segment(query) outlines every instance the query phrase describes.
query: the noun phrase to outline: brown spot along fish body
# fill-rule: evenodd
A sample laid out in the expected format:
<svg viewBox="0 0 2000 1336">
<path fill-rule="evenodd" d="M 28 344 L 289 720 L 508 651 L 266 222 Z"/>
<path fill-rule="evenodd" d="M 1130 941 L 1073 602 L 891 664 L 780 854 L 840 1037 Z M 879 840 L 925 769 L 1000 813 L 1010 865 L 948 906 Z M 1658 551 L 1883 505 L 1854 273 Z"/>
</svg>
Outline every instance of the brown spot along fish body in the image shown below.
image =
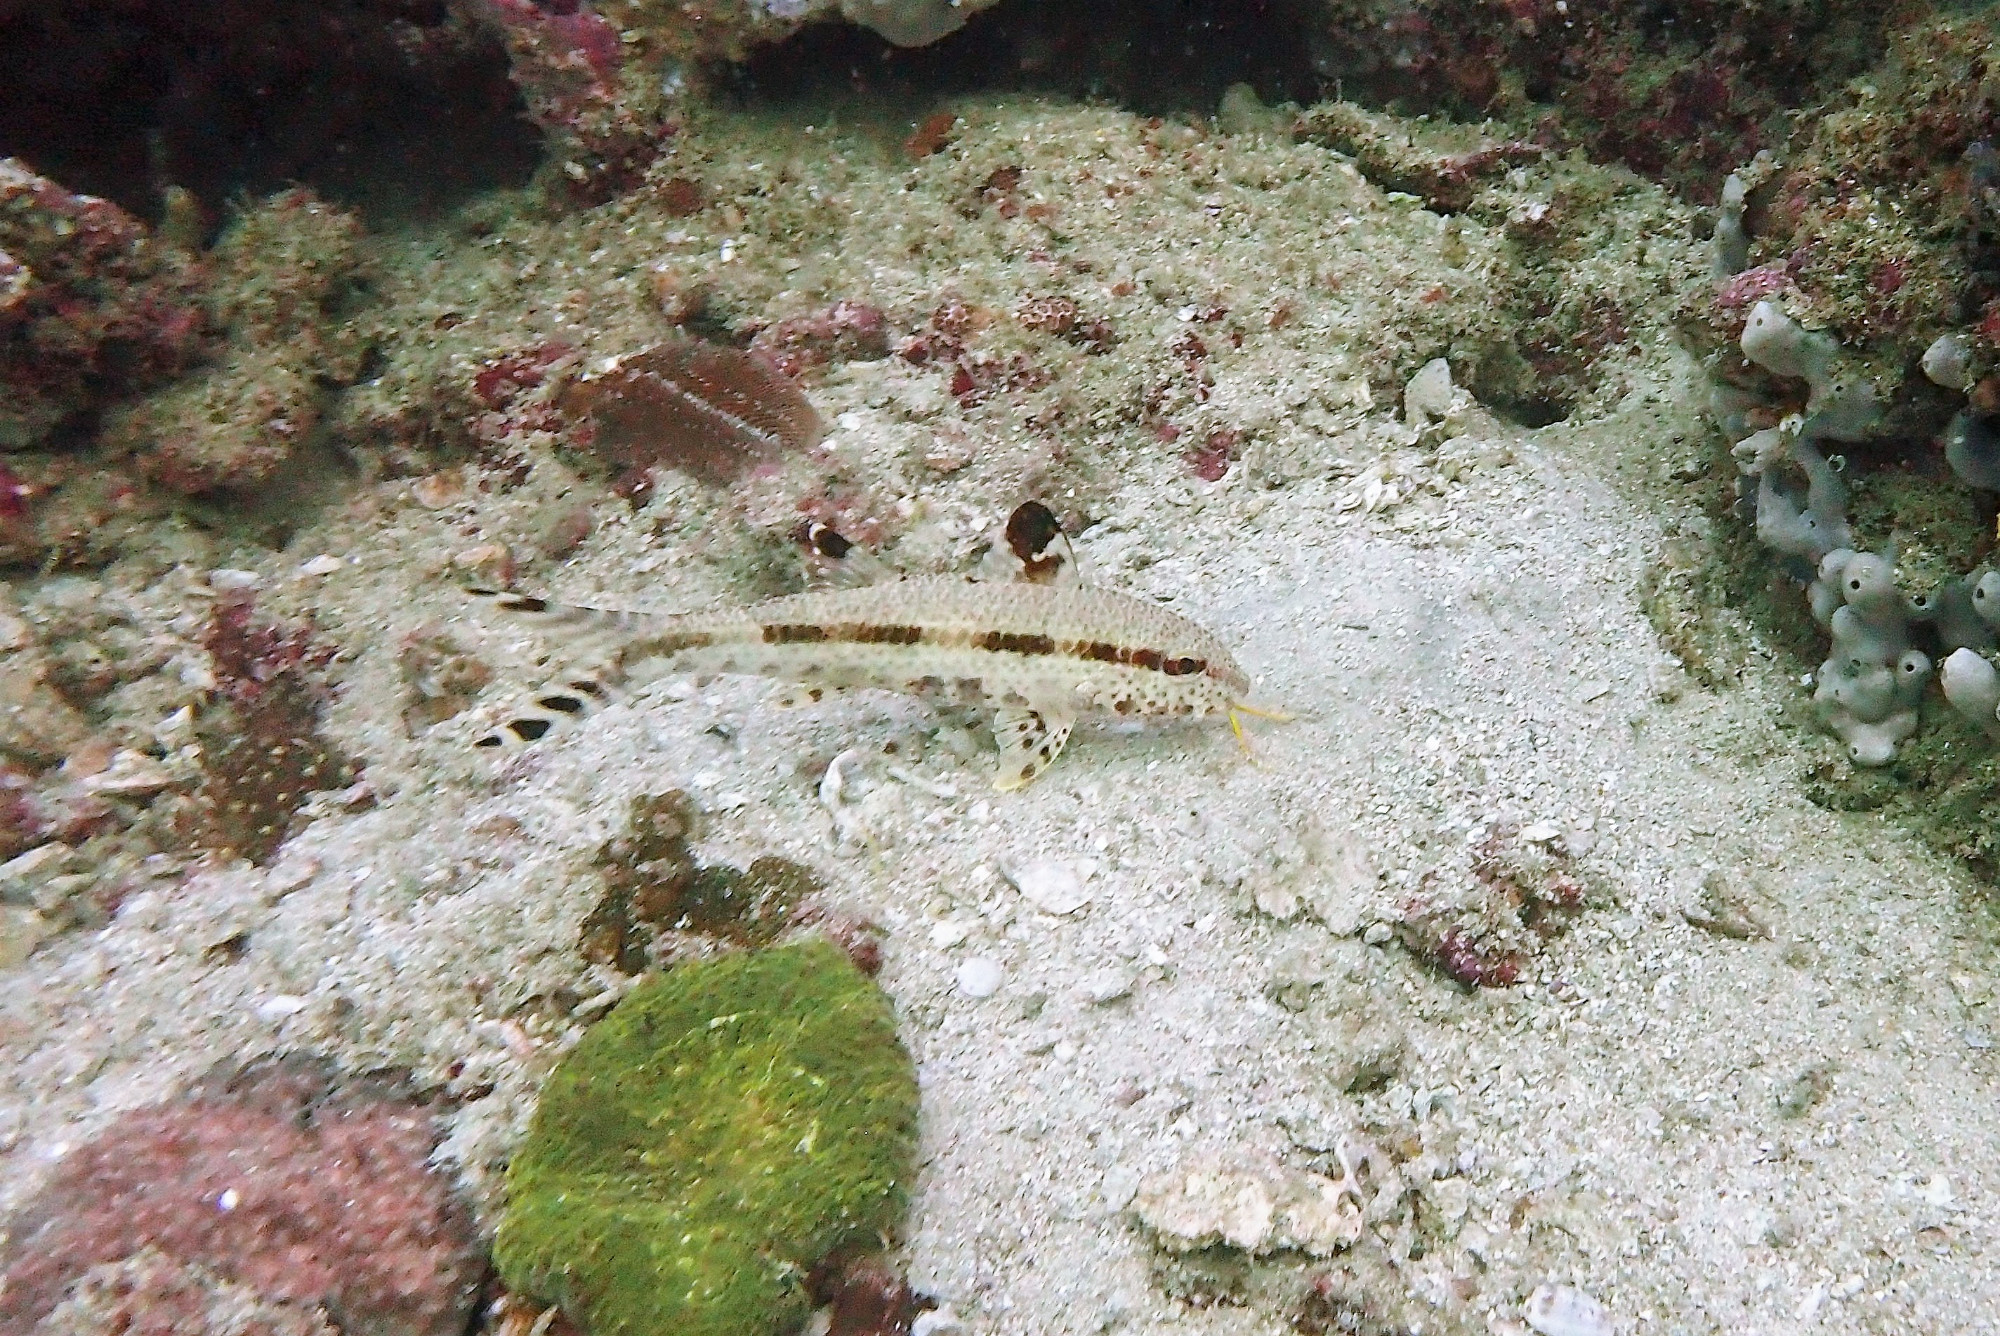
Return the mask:
<svg viewBox="0 0 2000 1336">
<path fill-rule="evenodd" d="M 1094 710 L 1140 715 L 1205 714 L 1224 709 L 1247 690 L 1247 680 L 1225 647 L 1205 629 L 1160 607 L 1126 595 L 1090 587 L 979 583 L 950 579 L 913 579 L 865 589 L 806 594 L 777 599 L 730 614 L 687 614 L 666 638 L 701 636 L 707 643 L 687 646 L 674 655 L 683 669 L 749 673 L 827 687 L 873 687 L 930 695 L 936 682 L 956 684 L 961 703 Z"/>
</svg>

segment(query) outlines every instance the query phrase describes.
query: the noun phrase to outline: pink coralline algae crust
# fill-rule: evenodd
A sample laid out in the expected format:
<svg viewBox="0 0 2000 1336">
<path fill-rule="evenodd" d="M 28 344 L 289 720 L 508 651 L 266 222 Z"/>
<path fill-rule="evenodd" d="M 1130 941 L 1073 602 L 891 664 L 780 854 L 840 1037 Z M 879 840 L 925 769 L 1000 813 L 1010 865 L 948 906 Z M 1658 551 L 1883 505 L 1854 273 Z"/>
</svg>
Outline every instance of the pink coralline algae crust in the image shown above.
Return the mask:
<svg viewBox="0 0 2000 1336">
<path fill-rule="evenodd" d="M 234 701 L 250 701 L 262 697 L 272 685 L 284 679 L 306 677 L 317 682 L 317 675 L 334 661 L 334 649 L 318 641 L 310 624 L 289 625 L 257 617 L 253 597 L 240 593 L 218 598 L 201 642 L 210 656 L 219 694 Z"/>
<path fill-rule="evenodd" d="M 29 1336 L 88 1272 L 148 1250 L 177 1265 L 200 1268 L 271 1303 L 324 1314 L 346 1336 L 452 1336 L 465 1330 L 485 1265 L 468 1213 L 427 1160 L 437 1138 L 429 1111 L 376 1087 L 343 1086 L 317 1062 L 291 1059 L 261 1064 L 209 1082 L 178 1102 L 131 1111 L 62 1159 L 40 1193 L 9 1226 L 0 1265 L 0 1336 Z M 186 1307 L 184 1284 L 156 1285 L 163 1303 Z M 134 1331 L 159 1330 L 128 1309 Z"/>
<path fill-rule="evenodd" d="M 807 1288 L 815 1303 L 827 1312 L 826 1336 L 908 1336 L 916 1316 L 937 1306 L 934 1301 L 912 1290 L 903 1274 L 878 1257 L 834 1258 L 822 1262 L 807 1279 Z"/>
<path fill-rule="evenodd" d="M 175 1261 L 150 1248 L 128 1258 L 93 1267 L 71 1287 L 68 1297 L 34 1327 L 34 1336 L 253 1336 L 342 1336 L 320 1312 L 269 1301 L 216 1275 L 207 1267 Z"/>
<path fill-rule="evenodd" d="M 781 371 L 793 378 L 835 362 L 878 359 L 889 355 L 890 342 L 886 319 L 879 307 L 844 298 L 817 312 L 781 319 L 757 331 L 749 344 L 751 351 L 765 356 Z"/>
<path fill-rule="evenodd" d="M 1192 474 L 1203 481 L 1216 482 L 1224 478 L 1240 449 L 1243 437 L 1239 430 L 1230 428 L 1218 428 L 1209 432 L 1200 443 L 1187 451 L 1184 458 Z"/>
<path fill-rule="evenodd" d="M 8 859 L 48 839 L 49 819 L 35 793 L 33 777 L 13 765 L 0 764 L 0 860 Z"/>
<path fill-rule="evenodd" d="M 500 28 L 508 51 L 512 78 L 527 104 L 530 118 L 554 138 L 569 160 L 562 182 L 578 203 L 596 204 L 636 185 L 675 127 L 660 119 L 652 97 L 631 98 L 621 77 L 626 49 L 620 29 L 582 0 L 468 0 L 469 7 Z M 658 85 L 657 77 L 640 83 Z"/>
<path fill-rule="evenodd" d="M 198 360 L 209 339 L 201 300 L 204 277 L 198 264 L 153 239 L 141 221 L 109 201 L 68 191 L 16 159 L 0 159 L 0 447 L 32 445 L 65 420 L 112 398 L 164 382 Z"/>
<path fill-rule="evenodd" d="M 1779 262 L 1759 265 L 1725 278 L 1716 287 L 1714 302 L 1717 311 L 1731 315 L 1738 330 L 1749 310 L 1758 301 L 1774 298 L 1793 286 L 1788 264 Z"/>
<path fill-rule="evenodd" d="M 28 503 L 33 494 L 33 488 L 11 469 L 0 463 L 0 524 L 14 523 L 26 518 L 28 511 Z"/>
</svg>

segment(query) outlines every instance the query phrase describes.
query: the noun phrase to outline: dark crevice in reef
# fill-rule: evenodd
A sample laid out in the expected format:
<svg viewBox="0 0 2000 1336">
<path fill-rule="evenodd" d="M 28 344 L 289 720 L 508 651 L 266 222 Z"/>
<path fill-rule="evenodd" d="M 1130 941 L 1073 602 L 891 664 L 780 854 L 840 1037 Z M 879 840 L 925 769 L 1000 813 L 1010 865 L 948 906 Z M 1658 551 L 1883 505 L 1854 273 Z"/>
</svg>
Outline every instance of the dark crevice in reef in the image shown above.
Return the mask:
<svg viewBox="0 0 2000 1336">
<path fill-rule="evenodd" d="M 1297 0 L 1112 0 L 1084 5 L 1068 0 L 1008 0 L 973 17 L 962 30 L 924 48 L 898 49 L 866 29 L 842 24 L 814 24 L 725 72 L 724 87 L 743 103 L 824 103 L 862 95 L 890 101 L 929 101 L 981 91 L 1026 92 L 1116 103 L 1142 115 L 1211 114 L 1227 86 L 1248 82 L 1266 103 L 1315 101 L 1322 88 L 1311 64 L 1306 5 Z"/>
<path fill-rule="evenodd" d="M 384 220 L 433 214 L 483 190 L 525 182 L 539 158 L 539 137 L 524 120 L 498 39 L 451 14 L 444 0 L 227 0 L 189 5 L 176 0 L 0 0 L 0 156 L 15 156 L 72 189 L 105 196 L 143 217 L 158 218 L 169 185 L 192 192 L 211 224 L 231 199 L 304 183 L 324 197 Z"/>
<path fill-rule="evenodd" d="M 1248 82 L 1265 104 L 1343 99 L 1399 115 L 1540 123 L 1543 133 L 1602 162 L 1617 161 L 1694 199 L 1709 200 L 1726 170 L 1782 140 L 1783 113 L 1826 97 L 1881 58 L 1886 10 L 1851 0 L 1818 5 L 1740 6 L 1710 0 L 1668 5 L 1629 0 L 1574 7 L 1557 0 L 1414 0 L 1387 8 L 1354 0 L 1103 0 L 1004 0 L 929 47 L 900 50 L 865 29 L 820 22 L 726 70 L 714 82 L 745 102 L 796 110 L 876 99 L 902 110 L 973 92 L 1019 92 L 1106 101 L 1146 116 L 1211 115 L 1228 85 Z"/>
</svg>

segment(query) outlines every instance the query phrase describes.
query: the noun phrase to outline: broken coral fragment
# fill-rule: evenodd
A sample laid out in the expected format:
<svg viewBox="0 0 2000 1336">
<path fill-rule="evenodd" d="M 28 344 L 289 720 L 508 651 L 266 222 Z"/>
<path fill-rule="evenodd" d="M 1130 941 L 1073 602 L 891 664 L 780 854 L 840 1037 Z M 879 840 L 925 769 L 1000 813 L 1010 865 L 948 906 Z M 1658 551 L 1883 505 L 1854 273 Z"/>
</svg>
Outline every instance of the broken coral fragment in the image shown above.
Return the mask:
<svg viewBox="0 0 2000 1336">
<path fill-rule="evenodd" d="M 1223 1244 L 1255 1255 L 1293 1250 L 1321 1258 L 1348 1247 L 1360 1238 L 1364 1213 L 1349 1184 L 1309 1172 L 1287 1168 L 1269 1157 L 1248 1152 L 1195 1154 L 1171 1170 L 1143 1181 L 1133 1207 L 1139 1218 L 1169 1251 L 1185 1252 Z"/>
</svg>

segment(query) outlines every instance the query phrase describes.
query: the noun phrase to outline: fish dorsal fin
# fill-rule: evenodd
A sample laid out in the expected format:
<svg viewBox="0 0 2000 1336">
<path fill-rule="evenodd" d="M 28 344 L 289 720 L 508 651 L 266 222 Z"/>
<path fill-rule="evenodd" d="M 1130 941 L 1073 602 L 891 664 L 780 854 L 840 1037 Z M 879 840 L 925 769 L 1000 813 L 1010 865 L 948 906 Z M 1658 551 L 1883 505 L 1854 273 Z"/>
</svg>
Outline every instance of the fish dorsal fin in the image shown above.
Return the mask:
<svg viewBox="0 0 2000 1336">
<path fill-rule="evenodd" d="M 1054 513 L 1042 502 L 1030 500 L 1019 505 L 1008 519 L 1004 532 L 1007 552 L 1021 566 L 1016 578 L 1024 582 L 1049 585 L 1073 585 L 1081 583 L 1080 570 L 1068 539 Z"/>
<path fill-rule="evenodd" d="M 618 661 L 626 646 L 656 627 L 661 618 L 656 615 L 601 609 L 561 603 L 526 594 L 471 587 L 466 593 L 517 623 L 533 625 L 537 631 L 557 637 L 566 659 L 589 663 Z"/>
<path fill-rule="evenodd" d="M 1028 501 L 1015 508 L 1002 530 L 999 541 L 985 548 L 974 579 L 986 582 L 1013 582 L 1065 586 L 1082 584 L 1081 570 L 1073 550 L 1055 514 L 1040 501 Z"/>
<path fill-rule="evenodd" d="M 994 713 L 993 730 L 1001 755 L 994 782 L 996 790 L 1009 792 L 1025 788 L 1053 763 L 1060 754 L 1073 728 L 1074 716 L 1054 709 L 1002 707 Z"/>
</svg>

